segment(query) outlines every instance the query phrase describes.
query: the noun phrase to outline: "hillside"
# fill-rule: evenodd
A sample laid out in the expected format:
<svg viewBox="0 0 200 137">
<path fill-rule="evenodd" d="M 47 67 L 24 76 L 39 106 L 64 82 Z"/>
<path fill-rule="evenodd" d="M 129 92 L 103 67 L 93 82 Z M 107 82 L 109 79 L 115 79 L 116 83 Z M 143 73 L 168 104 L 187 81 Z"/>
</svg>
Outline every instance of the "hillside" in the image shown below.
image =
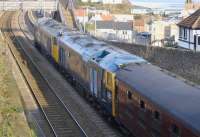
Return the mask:
<svg viewBox="0 0 200 137">
<path fill-rule="evenodd" d="M 130 14 L 131 7 L 132 7 L 131 3 L 127 1 L 123 1 L 123 4 L 106 4 L 106 5 L 101 3 L 97 3 L 85 2 L 84 3 L 80 1 L 82 0 L 76 0 L 75 2 L 76 8 L 92 7 L 96 7 L 94 8 L 99 9 L 103 10 L 102 9 L 110 11 L 111 13 L 118 14 Z"/>
</svg>

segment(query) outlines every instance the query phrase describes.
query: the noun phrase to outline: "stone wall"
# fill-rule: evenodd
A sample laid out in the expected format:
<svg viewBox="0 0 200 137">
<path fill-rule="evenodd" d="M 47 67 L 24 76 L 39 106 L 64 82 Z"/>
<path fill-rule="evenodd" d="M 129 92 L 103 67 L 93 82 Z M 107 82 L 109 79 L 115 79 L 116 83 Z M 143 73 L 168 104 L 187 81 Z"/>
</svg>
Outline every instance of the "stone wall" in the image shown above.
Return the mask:
<svg viewBox="0 0 200 137">
<path fill-rule="evenodd" d="M 148 47 L 139 45 L 135 45 L 119 43 L 111 43 L 114 45 L 123 49 L 127 50 L 127 51 L 142 57 L 152 63 L 160 67 L 178 75 L 190 81 L 200 84 L 200 52 L 194 53 L 196 52 L 190 51 L 185 50 L 168 48 L 154 47 Z"/>
</svg>

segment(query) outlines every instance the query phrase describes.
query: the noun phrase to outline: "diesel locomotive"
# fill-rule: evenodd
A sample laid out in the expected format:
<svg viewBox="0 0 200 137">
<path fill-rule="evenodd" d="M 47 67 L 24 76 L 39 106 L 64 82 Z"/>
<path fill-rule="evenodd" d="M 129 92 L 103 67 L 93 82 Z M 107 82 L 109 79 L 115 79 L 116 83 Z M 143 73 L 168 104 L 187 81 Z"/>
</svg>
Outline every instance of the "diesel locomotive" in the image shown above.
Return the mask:
<svg viewBox="0 0 200 137">
<path fill-rule="evenodd" d="M 135 55 L 129 53 L 106 43 L 98 40 L 86 34 L 81 33 L 75 30 L 70 30 L 64 25 L 50 18 L 40 18 L 34 26 L 34 31 L 35 43 L 42 54 L 51 58 L 62 70 L 70 75 L 80 88 L 85 95 L 99 104 L 104 111 L 116 121 L 119 125 L 124 127 L 130 131 L 134 135 L 138 137 L 200 137 L 200 89 L 187 83 L 183 80 L 176 77 L 158 67 L 151 64 L 145 60 Z"/>
</svg>

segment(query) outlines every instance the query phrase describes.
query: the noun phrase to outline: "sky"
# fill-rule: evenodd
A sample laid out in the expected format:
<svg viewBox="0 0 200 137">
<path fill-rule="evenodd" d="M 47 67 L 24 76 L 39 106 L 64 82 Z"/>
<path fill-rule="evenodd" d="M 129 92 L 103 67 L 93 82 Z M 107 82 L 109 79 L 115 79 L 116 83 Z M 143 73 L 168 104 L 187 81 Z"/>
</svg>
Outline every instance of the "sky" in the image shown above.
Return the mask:
<svg viewBox="0 0 200 137">
<path fill-rule="evenodd" d="M 183 3 L 186 1 L 184 0 L 133 0 L 131 1 L 140 2 L 160 2 L 158 3 L 163 2 L 167 2 L 174 3 L 175 2 L 179 3 Z M 200 3 L 200 0 L 192 0 L 198 2 L 199 1 Z"/>
<path fill-rule="evenodd" d="M 130 0 L 131 2 L 132 3 L 139 6 L 143 6 L 151 8 L 165 8 L 172 9 L 170 8 L 177 9 L 175 8 L 182 9 L 184 8 L 184 4 L 186 0 Z M 200 0 L 192 0 L 195 2 L 200 2 Z"/>
</svg>

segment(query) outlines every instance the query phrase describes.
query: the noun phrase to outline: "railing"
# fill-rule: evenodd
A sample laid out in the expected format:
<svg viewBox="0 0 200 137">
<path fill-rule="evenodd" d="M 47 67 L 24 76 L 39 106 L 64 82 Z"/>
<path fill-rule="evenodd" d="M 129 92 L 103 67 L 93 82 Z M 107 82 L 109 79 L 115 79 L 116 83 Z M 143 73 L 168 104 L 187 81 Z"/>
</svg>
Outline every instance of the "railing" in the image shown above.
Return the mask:
<svg viewBox="0 0 200 137">
<path fill-rule="evenodd" d="M 66 5 L 61 5 L 61 3 L 58 4 L 58 9 L 61 17 L 61 21 L 65 24 L 67 24 L 67 23 L 64 16 L 63 12 L 64 8 L 61 6 L 65 6 Z"/>
<path fill-rule="evenodd" d="M 0 10 L 7 10 L 9 11 L 23 9 L 21 10 L 26 10 L 30 9 L 35 10 L 41 9 L 46 10 L 56 11 L 57 9 L 58 1 L 54 0 L 48 1 L 44 1 L 40 0 L 42 1 L 0 1 Z"/>
</svg>

